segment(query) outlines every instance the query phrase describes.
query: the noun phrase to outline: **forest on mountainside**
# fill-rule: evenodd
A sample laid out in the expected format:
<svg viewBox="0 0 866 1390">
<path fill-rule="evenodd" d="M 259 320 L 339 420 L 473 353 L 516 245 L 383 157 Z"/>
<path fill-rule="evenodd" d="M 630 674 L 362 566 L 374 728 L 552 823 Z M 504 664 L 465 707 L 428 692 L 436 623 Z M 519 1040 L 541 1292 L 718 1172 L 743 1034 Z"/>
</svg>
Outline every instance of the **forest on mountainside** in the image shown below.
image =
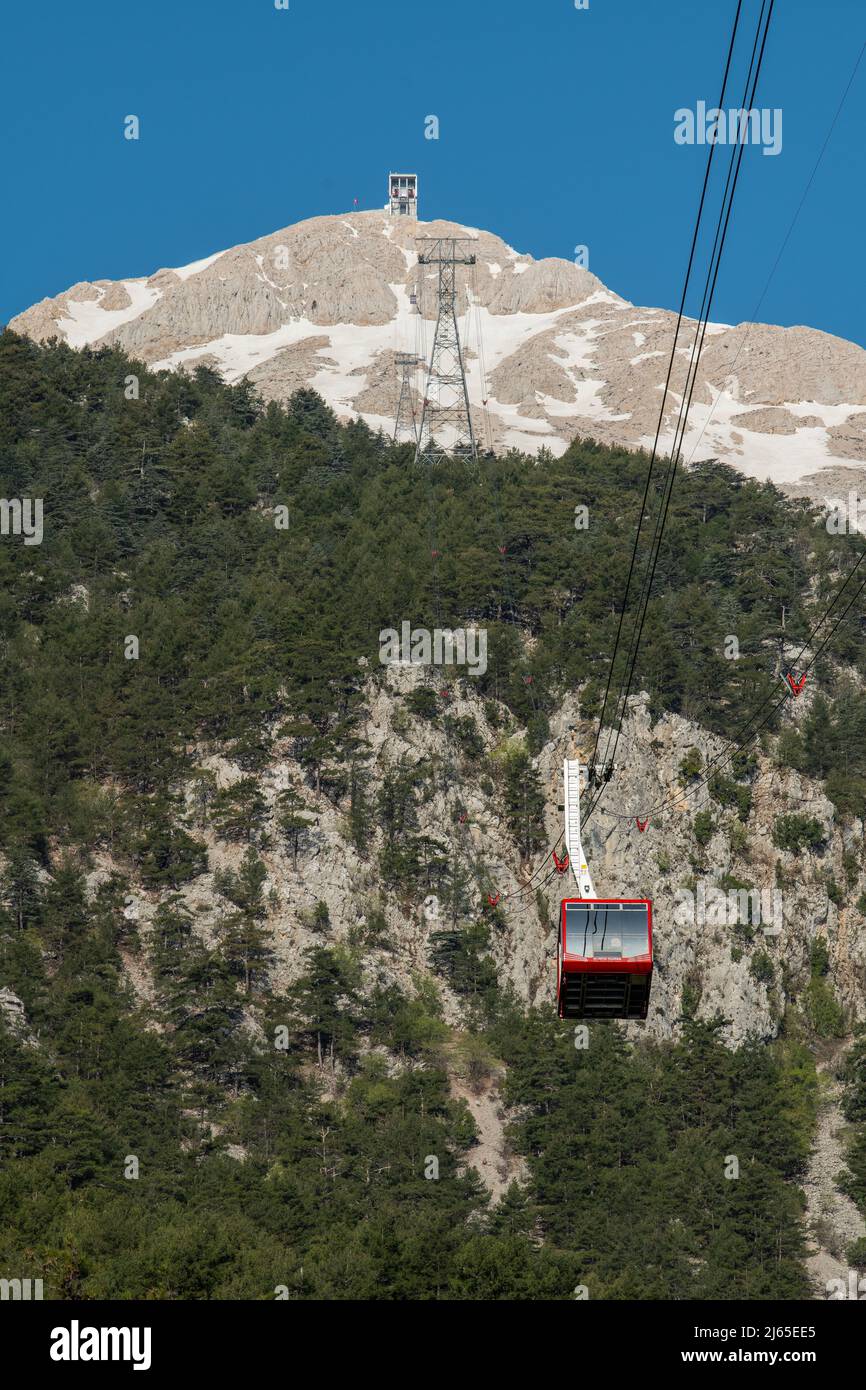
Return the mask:
<svg viewBox="0 0 866 1390">
<path fill-rule="evenodd" d="M 493 768 L 471 723 L 448 716 L 432 682 L 407 701 L 407 717 L 438 723 L 465 769 L 495 787 L 528 861 L 540 845 L 543 798 L 532 764 L 563 692 L 580 687 L 586 713 L 600 708 L 646 470 L 646 457 L 578 439 L 560 459 L 509 454 L 473 470 L 454 460 L 420 478 L 410 453 L 357 422 L 343 426 L 311 390 L 265 407 L 246 383 L 226 387 L 213 372 L 152 373 L 117 350 L 38 346 L 7 331 L 0 338 L 0 463 L 3 497 L 44 499 L 43 543 L 0 537 L 0 982 L 23 1003 L 24 1025 L 0 1024 L 0 1276 L 44 1278 L 47 1298 L 212 1298 L 541 1298 L 797 1298 L 807 1296 L 799 1190 L 818 1102 L 813 1056 L 802 1020 L 788 1019 L 777 1042 L 725 1049 L 717 1025 L 686 1017 L 680 1042 L 627 1044 L 616 1025 L 596 1025 L 589 1049 L 575 1049 L 573 1027 L 519 1005 L 499 983 L 485 949 L 496 924 L 467 917 L 443 866 L 440 887 L 460 920 L 434 942 L 428 971 L 409 993 L 364 976 L 365 941 L 331 942 L 326 913 L 302 974 L 287 991 L 274 988 L 264 921 L 260 773 L 276 736 L 290 739 L 305 776 L 345 811 L 347 832 L 363 853 L 375 822 L 386 834 L 375 872 L 411 905 L 430 888 L 431 848 L 420 843 L 411 819 L 418 777 L 397 777 L 371 802 L 361 714 L 379 678 L 379 632 L 406 619 L 429 628 L 475 624 L 488 630 L 488 671 L 474 680 L 495 721 L 504 709 L 527 731 L 524 749 Z M 831 536 L 808 507 L 713 463 L 677 478 L 633 688 L 648 691 L 654 715 L 673 710 L 717 733 L 733 734 L 780 671 L 863 546 L 858 537 Z M 866 817 L 866 643 L 858 607 L 809 679 L 818 692 L 796 729 L 779 716 L 761 736 L 780 763 L 822 779 L 840 817 Z M 475 1141 L 472 1117 L 448 1086 L 453 1047 L 468 1049 L 478 1076 L 504 1069 L 514 1145 L 528 1173 L 494 1204 L 465 1160 Z M 208 868 L 203 827 L 245 848 L 240 868 L 220 883 L 231 909 L 220 941 L 204 943 L 180 891 Z M 866 1052 L 861 1041 L 849 1056 L 850 1192 L 866 1212 Z M 133 880 L 159 903 L 146 939 L 122 909 Z M 306 825 L 299 798 L 285 794 L 278 831 L 296 855 Z M 225 751 L 245 775 L 221 791 L 200 767 L 210 749 Z M 748 803 L 749 758 L 710 788 L 718 801 Z M 445 981 L 464 1004 L 461 1037 L 444 1020 L 438 986 Z M 95 853 L 110 854 L 114 872 L 88 890 Z M 147 1003 L 130 987 L 130 968 L 145 970 L 152 987 Z M 779 833 L 807 843 L 810 827 L 788 824 Z M 726 1155 L 738 1156 L 740 1180 L 723 1178 Z M 741 643 L 738 662 L 723 655 L 730 633 Z M 574 525 L 578 506 L 589 508 L 589 528 Z"/>
</svg>

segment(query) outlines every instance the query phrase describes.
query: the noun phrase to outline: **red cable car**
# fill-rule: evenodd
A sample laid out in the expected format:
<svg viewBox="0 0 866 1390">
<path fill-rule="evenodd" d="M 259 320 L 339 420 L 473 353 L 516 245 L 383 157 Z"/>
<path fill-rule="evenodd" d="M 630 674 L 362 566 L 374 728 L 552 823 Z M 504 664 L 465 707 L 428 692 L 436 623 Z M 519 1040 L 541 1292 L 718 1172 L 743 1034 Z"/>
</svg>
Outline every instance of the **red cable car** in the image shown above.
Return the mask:
<svg viewBox="0 0 866 1390">
<path fill-rule="evenodd" d="M 653 968 L 652 945 L 652 902 L 647 899 L 622 899 L 568 898 L 561 901 L 561 920 L 557 952 L 557 997 L 559 1018 L 645 1020 L 647 1016 Z"/>
</svg>

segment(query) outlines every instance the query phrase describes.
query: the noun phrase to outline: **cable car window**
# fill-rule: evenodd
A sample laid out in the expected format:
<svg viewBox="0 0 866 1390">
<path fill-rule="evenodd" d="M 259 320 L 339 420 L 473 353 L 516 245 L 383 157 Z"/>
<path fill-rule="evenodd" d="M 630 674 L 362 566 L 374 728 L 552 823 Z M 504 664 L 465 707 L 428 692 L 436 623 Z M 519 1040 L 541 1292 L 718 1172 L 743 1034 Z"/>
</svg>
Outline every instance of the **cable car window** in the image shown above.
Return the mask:
<svg viewBox="0 0 866 1390">
<path fill-rule="evenodd" d="M 596 959 L 631 959 L 649 955 L 648 910 L 646 904 L 586 903 L 569 903 L 565 903 L 565 953 Z"/>
</svg>

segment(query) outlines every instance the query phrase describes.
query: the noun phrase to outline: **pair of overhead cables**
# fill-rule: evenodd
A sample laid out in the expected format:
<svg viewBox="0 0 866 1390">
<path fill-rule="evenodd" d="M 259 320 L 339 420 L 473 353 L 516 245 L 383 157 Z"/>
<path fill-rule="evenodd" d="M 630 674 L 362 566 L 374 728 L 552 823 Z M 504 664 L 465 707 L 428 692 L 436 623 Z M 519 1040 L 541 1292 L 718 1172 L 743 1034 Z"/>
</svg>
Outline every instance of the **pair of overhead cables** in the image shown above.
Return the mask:
<svg viewBox="0 0 866 1390">
<path fill-rule="evenodd" d="M 745 150 L 746 129 L 754 104 L 776 0 L 762 0 L 744 86 L 739 137 L 732 145 L 726 180 L 722 195 L 686 377 L 660 497 L 625 668 L 615 706 L 614 717 L 606 737 L 602 768 L 615 771 L 616 754 L 631 690 L 657 568 L 678 465 L 686 433 L 718 277 L 728 233 Z M 677 323 L 644 494 L 648 498 L 664 420 L 667 397 L 669 391 L 711 173 L 716 142 L 710 148 Z M 612 683 L 646 509 L 646 500 L 642 505 L 620 620 L 597 737 L 590 766 L 590 781 L 594 782 L 609 690 Z M 738 2 L 723 79 L 719 110 L 723 110 L 742 7 Z M 603 776 L 591 801 L 585 819 L 589 820 L 611 779 Z"/>
</svg>

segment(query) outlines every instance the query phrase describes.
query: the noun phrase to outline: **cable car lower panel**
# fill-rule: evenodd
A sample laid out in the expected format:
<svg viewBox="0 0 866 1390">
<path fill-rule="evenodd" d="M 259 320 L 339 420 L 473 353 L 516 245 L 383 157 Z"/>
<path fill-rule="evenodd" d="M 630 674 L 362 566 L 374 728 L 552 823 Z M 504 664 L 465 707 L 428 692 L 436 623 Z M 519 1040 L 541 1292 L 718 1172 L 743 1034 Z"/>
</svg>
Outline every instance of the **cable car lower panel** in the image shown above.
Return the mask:
<svg viewBox="0 0 866 1390">
<path fill-rule="evenodd" d="M 643 1020 L 647 1018 L 653 969 L 652 942 L 652 903 L 646 899 L 566 899 L 562 901 L 557 964 L 557 997 L 559 1018 Z"/>
</svg>

